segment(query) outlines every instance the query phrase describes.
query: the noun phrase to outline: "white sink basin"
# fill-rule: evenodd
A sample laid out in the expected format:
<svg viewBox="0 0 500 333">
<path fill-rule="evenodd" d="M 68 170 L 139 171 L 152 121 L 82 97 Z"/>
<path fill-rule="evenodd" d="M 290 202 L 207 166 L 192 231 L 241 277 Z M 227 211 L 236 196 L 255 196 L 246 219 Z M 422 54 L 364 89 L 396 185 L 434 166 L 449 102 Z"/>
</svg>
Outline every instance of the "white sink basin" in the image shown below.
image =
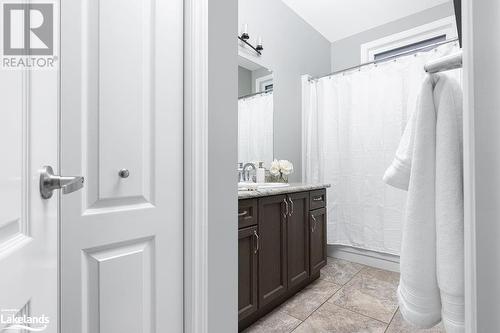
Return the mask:
<svg viewBox="0 0 500 333">
<path fill-rule="evenodd" d="M 290 184 L 286 183 L 261 183 L 245 182 L 242 182 L 238 183 L 238 189 L 241 190 L 253 190 L 264 189 L 281 188 L 290 186 Z"/>
</svg>

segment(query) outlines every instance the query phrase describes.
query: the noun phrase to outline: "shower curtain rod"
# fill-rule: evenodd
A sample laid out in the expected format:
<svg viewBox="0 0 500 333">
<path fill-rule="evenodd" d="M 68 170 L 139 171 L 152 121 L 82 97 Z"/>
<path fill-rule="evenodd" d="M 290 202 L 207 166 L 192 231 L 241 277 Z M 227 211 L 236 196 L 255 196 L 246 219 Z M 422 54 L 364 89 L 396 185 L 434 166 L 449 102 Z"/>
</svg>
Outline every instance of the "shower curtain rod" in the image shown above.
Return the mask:
<svg viewBox="0 0 500 333">
<path fill-rule="evenodd" d="M 425 72 L 430 73 L 436 73 L 440 72 L 454 69 L 461 68 L 463 64 L 462 55 L 462 51 L 456 53 L 448 55 L 438 59 L 433 60 L 426 64 L 424 67 Z"/>
<path fill-rule="evenodd" d="M 264 94 L 268 93 L 273 92 L 273 89 L 268 89 L 264 91 L 263 91 L 250 94 L 239 97 L 238 96 L 238 100 L 247 98 L 262 94 Z"/>
<path fill-rule="evenodd" d="M 398 58 L 407 55 L 417 53 L 421 51 L 429 51 L 434 49 L 439 46 L 447 44 L 456 42 L 460 39 L 455 38 L 449 40 L 438 42 L 407 51 L 368 62 L 363 63 L 359 65 L 354 66 L 341 70 L 330 73 L 326 75 L 312 78 L 308 81 L 314 81 L 318 80 L 322 78 L 328 77 L 356 69 L 369 65 L 375 64 L 389 60 Z"/>
</svg>

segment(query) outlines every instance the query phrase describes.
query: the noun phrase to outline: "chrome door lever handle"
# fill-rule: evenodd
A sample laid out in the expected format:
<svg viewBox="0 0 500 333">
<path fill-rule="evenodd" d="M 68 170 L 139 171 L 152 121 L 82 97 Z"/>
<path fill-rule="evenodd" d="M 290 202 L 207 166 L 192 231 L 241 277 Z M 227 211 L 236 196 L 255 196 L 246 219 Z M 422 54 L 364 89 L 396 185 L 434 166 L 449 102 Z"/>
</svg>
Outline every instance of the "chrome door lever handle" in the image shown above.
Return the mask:
<svg viewBox="0 0 500 333">
<path fill-rule="evenodd" d="M 60 179 L 60 183 L 63 194 L 66 194 L 74 192 L 82 188 L 83 188 L 84 182 L 84 178 L 80 176 L 70 177 L 62 177 L 61 175 Z"/>
<path fill-rule="evenodd" d="M 83 188 L 84 184 L 84 177 L 76 176 L 64 176 L 54 175 L 52 167 L 48 166 L 43 166 L 40 176 L 40 182 L 39 184 L 41 196 L 44 199 L 48 199 L 52 197 L 54 190 L 58 189 L 62 189 L 63 194 L 68 194 Z"/>
</svg>

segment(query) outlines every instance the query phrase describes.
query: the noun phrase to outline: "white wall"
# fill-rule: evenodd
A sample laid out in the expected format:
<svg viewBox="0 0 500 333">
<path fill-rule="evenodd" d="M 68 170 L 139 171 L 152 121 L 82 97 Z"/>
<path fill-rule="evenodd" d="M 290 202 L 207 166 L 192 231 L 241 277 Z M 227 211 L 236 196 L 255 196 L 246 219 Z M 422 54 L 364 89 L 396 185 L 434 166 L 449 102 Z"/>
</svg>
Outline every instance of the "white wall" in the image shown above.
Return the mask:
<svg viewBox="0 0 500 333">
<path fill-rule="evenodd" d="M 333 42 L 331 46 L 331 71 L 338 71 L 350 67 L 360 65 L 360 46 L 365 43 L 426 24 L 440 19 L 454 15 L 453 4 L 450 2 L 423 11 L 401 19 L 377 27 L 357 34 L 341 40 Z"/>
<path fill-rule="evenodd" d="M 471 147 L 465 146 L 466 153 L 474 152 L 470 159 L 465 160 L 465 173 L 471 182 L 466 178 L 465 188 L 473 205 L 466 205 L 466 231 L 476 232 L 471 239 L 477 245 L 475 256 L 477 268 L 475 277 L 477 285 L 476 293 L 477 299 L 477 333 L 500 332 L 500 135 L 500 17 L 500 0 L 465 0 L 463 4 L 464 36 L 464 73 L 466 77 L 465 95 L 466 109 L 465 118 L 469 113 L 471 122 L 465 123 L 465 139 L 472 128 Z M 466 270 L 472 270 L 472 262 L 466 257 Z M 475 291 L 465 289 L 467 294 Z M 474 196 L 471 190 L 475 190 Z"/>
<path fill-rule="evenodd" d="M 237 332 L 238 265 L 237 228 L 237 181 L 235 172 L 237 164 L 237 99 L 238 95 L 237 60 L 237 0 L 209 0 L 208 5 L 208 36 L 209 40 L 208 61 L 208 188 L 208 310 L 208 332 L 227 333 Z"/>
<path fill-rule="evenodd" d="M 247 95 L 252 93 L 252 72 L 249 70 L 240 66 L 238 66 L 238 95 L 239 97 Z"/>
<path fill-rule="evenodd" d="M 251 42 L 255 44 L 256 39 L 259 35 L 263 37 L 264 43 L 263 57 L 251 59 L 272 70 L 274 75 L 274 111 L 275 137 L 274 150 L 276 158 L 292 160 L 295 167 L 295 173 L 290 177 L 290 181 L 299 181 L 301 176 L 301 74 L 310 74 L 314 76 L 326 74 L 330 71 L 330 43 L 320 34 L 298 16 L 280 0 L 239 0 L 238 20 L 239 24 L 248 24 Z M 235 35 L 235 49 L 237 44 Z"/>
</svg>

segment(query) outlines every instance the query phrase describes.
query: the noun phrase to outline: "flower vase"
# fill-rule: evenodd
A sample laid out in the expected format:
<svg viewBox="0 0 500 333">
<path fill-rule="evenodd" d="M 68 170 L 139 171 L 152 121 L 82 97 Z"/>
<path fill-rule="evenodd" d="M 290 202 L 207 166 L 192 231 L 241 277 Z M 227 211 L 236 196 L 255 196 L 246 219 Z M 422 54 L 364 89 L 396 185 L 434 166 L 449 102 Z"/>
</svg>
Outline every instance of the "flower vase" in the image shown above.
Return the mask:
<svg viewBox="0 0 500 333">
<path fill-rule="evenodd" d="M 284 173 L 280 173 L 279 177 L 278 178 L 278 182 L 281 183 L 288 183 L 288 176 L 283 174 Z"/>
</svg>

